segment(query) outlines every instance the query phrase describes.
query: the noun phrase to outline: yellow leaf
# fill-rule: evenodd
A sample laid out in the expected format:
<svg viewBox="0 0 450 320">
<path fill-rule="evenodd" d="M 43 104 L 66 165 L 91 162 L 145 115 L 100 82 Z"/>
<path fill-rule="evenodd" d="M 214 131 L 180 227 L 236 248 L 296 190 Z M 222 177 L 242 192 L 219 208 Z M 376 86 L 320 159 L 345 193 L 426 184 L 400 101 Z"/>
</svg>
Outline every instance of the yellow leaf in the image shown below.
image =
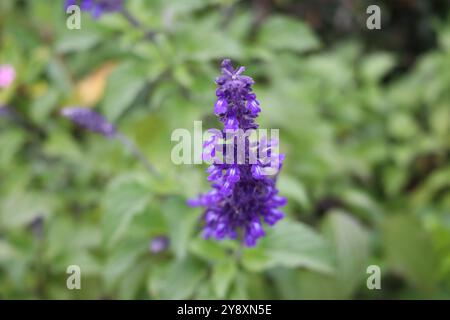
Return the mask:
<svg viewBox="0 0 450 320">
<path fill-rule="evenodd" d="M 87 106 L 92 106 L 98 103 L 102 97 L 105 89 L 106 83 L 108 77 L 115 67 L 117 63 L 111 62 L 107 62 L 79 81 L 76 86 L 76 93 L 77 99 L 80 105 Z"/>
</svg>

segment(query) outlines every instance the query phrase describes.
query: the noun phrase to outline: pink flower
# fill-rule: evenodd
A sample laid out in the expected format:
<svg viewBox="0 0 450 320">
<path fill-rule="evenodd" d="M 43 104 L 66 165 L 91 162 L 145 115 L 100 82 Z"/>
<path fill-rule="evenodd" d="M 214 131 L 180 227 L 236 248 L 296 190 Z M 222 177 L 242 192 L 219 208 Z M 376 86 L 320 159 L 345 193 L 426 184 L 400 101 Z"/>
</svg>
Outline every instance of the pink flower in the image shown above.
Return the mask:
<svg viewBox="0 0 450 320">
<path fill-rule="evenodd" d="M 2 64 L 4 65 L 0 65 L 0 88 L 5 88 L 11 85 L 11 84 L 14 80 L 16 75 L 15 71 L 12 65 L 6 64 Z"/>
</svg>

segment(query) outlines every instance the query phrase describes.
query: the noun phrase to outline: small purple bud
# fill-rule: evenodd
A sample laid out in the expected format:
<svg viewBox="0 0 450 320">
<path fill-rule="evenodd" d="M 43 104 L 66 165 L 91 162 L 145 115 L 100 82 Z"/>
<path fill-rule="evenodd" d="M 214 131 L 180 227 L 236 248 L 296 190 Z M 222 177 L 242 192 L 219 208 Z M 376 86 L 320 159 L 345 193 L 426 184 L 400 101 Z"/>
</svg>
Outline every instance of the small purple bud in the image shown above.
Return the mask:
<svg viewBox="0 0 450 320">
<path fill-rule="evenodd" d="M 278 206 L 283 206 L 287 204 L 287 199 L 283 197 L 278 196 L 274 196 L 273 198 L 273 202 Z"/>
<path fill-rule="evenodd" d="M 194 199 L 189 199 L 187 200 L 187 204 L 191 207 L 197 207 L 202 205 L 202 201 L 201 198 L 192 198 Z"/>
<path fill-rule="evenodd" d="M 228 177 L 227 177 L 230 182 L 234 183 L 238 181 L 239 181 L 240 177 L 240 173 L 238 167 L 236 166 L 234 166 L 229 169 L 228 169 L 227 173 Z"/>
<path fill-rule="evenodd" d="M 70 0 L 66 0 L 64 7 L 67 10 L 68 7 L 72 5 L 79 5 L 82 12 L 83 11 L 90 12 L 93 18 L 96 19 L 100 18 L 104 13 L 109 13 L 118 12 L 123 10 L 123 4 L 124 0 Z"/>
<path fill-rule="evenodd" d="M 94 1 L 96 0 L 80 0 L 81 4 L 80 6 L 81 10 L 86 11 L 92 10 L 94 6 Z"/>
<path fill-rule="evenodd" d="M 256 238 L 251 234 L 250 233 L 246 233 L 245 236 L 245 245 L 248 247 L 253 247 L 257 244 L 256 243 L 257 238 Z"/>
<path fill-rule="evenodd" d="M 232 189 L 234 184 L 230 181 L 226 179 L 225 179 L 221 187 L 220 191 L 223 195 L 228 196 L 232 193 L 233 189 Z"/>
<path fill-rule="evenodd" d="M 258 114 L 261 110 L 259 106 L 259 102 L 256 100 L 249 100 L 247 103 L 247 107 L 253 115 L 254 114 Z"/>
<path fill-rule="evenodd" d="M 77 4 L 77 0 L 66 0 L 64 6 L 65 10 L 67 10 L 67 8 L 73 5 L 76 5 Z"/>
<path fill-rule="evenodd" d="M 41 239 L 43 237 L 44 225 L 44 218 L 42 215 L 38 215 L 33 219 L 29 225 L 29 227 L 31 231 L 37 239 Z"/>
<path fill-rule="evenodd" d="M 207 171 L 210 175 L 208 177 L 208 181 L 213 181 L 219 179 L 222 175 L 222 171 L 220 168 L 213 165 L 211 165 L 207 170 Z"/>
<path fill-rule="evenodd" d="M 267 224 L 271 226 L 273 225 L 284 217 L 284 214 L 280 211 L 275 209 L 271 209 L 269 213 L 264 216 L 264 219 Z"/>
<path fill-rule="evenodd" d="M 207 226 L 203 229 L 203 231 L 202 235 L 204 239 L 208 239 L 212 236 L 214 235 L 214 230 L 211 228 Z"/>
<path fill-rule="evenodd" d="M 224 59 L 221 64 L 221 68 L 224 69 L 225 69 L 230 72 L 231 72 L 233 71 L 233 67 L 230 59 Z"/>
<path fill-rule="evenodd" d="M 149 251 L 154 254 L 157 254 L 162 252 L 166 250 L 168 247 L 170 243 L 170 241 L 168 237 L 163 235 L 161 236 L 157 236 L 151 239 L 149 246 Z"/>
<path fill-rule="evenodd" d="M 227 130 L 237 130 L 239 128 L 239 124 L 237 119 L 235 117 L 231 117 L 231 115 L 226 121 L 224 125 L 226 131 Z"/>
<path fill-rule="evenodd" d="M 93 9 L 91 14 L 92 14 L 93 19 L 95 20 L 99 19 L 103 12 L 103 10 L 101 6 L 100 5 L 96 5 Z"/>
<path fill-rule="evenodd" d="M 220 77 L 217 77 L 215 81 L 217 85 L 222 85 L 226 82 L 226 78 L 222 76 L 218 76 Z"/>
<path fill-rule="evenodd" d="M 227 112 L 227 108 L 228 104 L 226 100 L 224 99 L 221 99 L 217 100 L 214 107 L 214 111 L 216 115 L 220 115 L 225 113 Z"/>
<path fill-rule="evenodd" d="M 265 235 L 265 232 L 260 221 L 258 220 L 256 220 L 252 222 L 250 227 L 253 234 L 258 237 L 261 237 Z"/>
<path fill-rule="evenodd" d="M 205 221 L 208 223 L 210 223 L 217 220 L 219 216 L 218 215 L 216 212 L 212 211 L 208 211 L 205 215 Z"/>
<path fill-rule="evenodd" d="M 218 98 L 222 98 L 224 95 L 224 90 L 220 88 L 219 87 L 216 91 L 216 95 Z"/>
<path fill-rule="evenodd" d="M 98 133 L 105 136 L 105 137 L 112 138 L 117 132 L 114 126 L 107 121 L 103 116 L 96 112 L 92 110 L 87 108 L 75 107 L 66 107 L 61 110 L 61 114 L 72 121 L 76 124 L 80 126 L 93 132 Z"/>
<path fill-rule="evenodd" d="M 244 66 L 240 66 L 236 72 L 235 71 L 234 76 L 237 77 L 237 76 L 242 74 L 245 70 L 245 67 Z"/>
<path fill-rule="evenodd" d="M 258 165 L 256 164 L 251 166 L 251 171 L 253 178 L 257 179 L 261 179 L 263 176 L 262 168 Z"/>
<path fill-rule="evenodd" d="M 248 89 L 249 88 L 254 84 L 254 82 L 252 78 L 248 76 L 244 76 L 240 75 L 239 78 L 245 85 Z"/>
<path fill-rule="evenodd" d="M 217 134 L 213 134 L 208 140 L 204 142 L 203 146 L 202 159 L 207 162 L 211 160 L 215 157 L 216 153 L 216 144 L 219 138 Z"/>
<path fill-rule="evenodd" d="M 226 236 L 227 232 L 227 226 L 224 222 L 219 222 L 215 231 L 215 235 L 217 239 L 222 239 Z"/>
</svg>

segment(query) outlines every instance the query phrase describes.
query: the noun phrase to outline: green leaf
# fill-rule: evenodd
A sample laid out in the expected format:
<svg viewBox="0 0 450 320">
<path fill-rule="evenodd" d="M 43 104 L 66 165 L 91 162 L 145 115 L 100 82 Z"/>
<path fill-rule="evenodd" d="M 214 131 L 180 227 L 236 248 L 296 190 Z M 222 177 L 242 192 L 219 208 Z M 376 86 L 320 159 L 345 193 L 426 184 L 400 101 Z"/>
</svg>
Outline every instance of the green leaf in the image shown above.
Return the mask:
<svg viewBox="0 0 450 320">
<path fill-rule="evenodd" d="M 36 193 L 23 193 L 16 191 L 6 198 L 3 198 L 0 204 L 0 226 L 15 228 L 26 225 L 33 222 L 37 217 L 47 217 L 52 214 L 54 202 L 51 197 Z"/>
<path fill-rule="evenodd" d="M 320 42 L 307 25 L 298 20 L 281 16 L 272 16 L 264 23 L 260 31 L 259 39 L 261 46 L 265 48 L 267 47 L 278 50 L 284 50 L 282 49 L 292 50 L 298 52 L 302 52 L 314 50 L 320 47 Z"/>
<path fill-rule="evenodd" d="M 342 299 L 343 297 L 339 286 L 336 280 L 336 276 L 314 272 L 307 270 L 301 270 L 298 275 L 297 281 L 299 285 L 299 299 Z"/>
<path fill-rule="evenodd" d="M 133 278 L 137 276 L 135 267 L 138 262 L 140 257 L 148 251 L 148 242 L 141 238 L 136 239 L 128 240 L 119 244 L 109 255 L 102 274 L 105 285 L 108 290 L 112 290 L 117 283 L 122 279 L 126 282 L 126 278 L 131 277 L 130 272 Z M 131 278 L 129 281 L 133 281 Z"/>
<path fill-rule="evenodd" d="M 396 138 L 401 139 L 406 139 L 411 138 L 417 135 L 419 130 L 417 125 L 413 118 L 413 116 L 409 114 L 397 112 L 390 116 L 388 123 L 388 130 L 390 134 Z"/>
<path fill-rule="evenodd" d="M 366 275 L 367 263 L 369 255 L 369 236 L 367 230 L 352 216 L 343 212 L 335 210 L 328 214 L 324 222 L 324 232 L 330 240 L 332 244 L 336 258 L 336 271 L 335 275 L 337 286 L 344 297 L 350 297 L 361 281 Z"/>
<path fill-rule="evenodd" d="M 90 49 L 101 41 L 101 35 L 97 32 L 92 31 L 92 29 L 87 28 L 83 28 L 76 31 L 68 31 L 63 33 L 57 41 L 55 45 L 56 51 L 61 54 L 72 52 L 82 51 Z"/>
<path fill-rule="evenodd" d="M 81 163 L 85 156 L 80 147 L 69 133 L 64 130 L 53 131 L 53 134 L 48 137 L 43 148 L 44 151 L 48 156 L 69 159 L 73 162 Z"/>
<path fill-rule="evenodd" d="M 350 188 L 342 191 L 341 197 L 344 201 L 351 208 L 352 212 L 359 213 L 362 217 L 367 219 L 370 221 L 377 221 L 382 218 L 380 209 L 375 201 L 366 193 L 362 191 L 357 189 Z"/>
<path fill-rule="evenodd" d="M 310 270 L 300 269 L 276 268 L 268 272 L 278 292 L 282 299 L 337 299 L 342 298 L 334 275 L 319 273 Z"/>
<path fill-rule="evenodd" d="M 77 251 L 66 252 L 60 257 L 52 264 L 53 270 L 59 273 L 62 273 L 66 271 L 67 266 L 74 264 L 79 266 L 82 271 L 82 275 L 87 276 L 98 276 L 104 271 L 101 264 L 99 263 L 98 258 L 88 251 L 84 251 L 76 250 Z"/>
<path fill-rule="evenodd" d="M 110 246 L 117 242 L 126 230 L 134 216 L 144 211 L 150 200 L 151 196 L 151 192 L 145 184 L 136 178 L 123 176 L 114 180 L 109 187 L 105 196 L 103 203 L 104 211 L 103 226 L 104 240 Z"/>
<path fill-rule="evenodd" d="M 248 280 L 245 273 L 240 271 L 237 275 L 232 288 L 230 295 L 230 299 L 237 300 L 245 300 L 249 298 L 248 289 Z"/>
<path fill-rule="evenodd" d="M 185 24 L 181 30 L 175 34 L 175 48 L 174 57 L 181 61 L 190 60 L 195 60 L 202 63 L 212 59 L 219 59 L 224 57 L 237 58 L 241 57 L 243 54 L 243 49 L 241 43 L 237 41 L 226 33 L 216 28 L 217 23 L 221 23 L 217 20 L 217 16 L 208 16 L 205 18 L 198 18 L 193 22 Z"/>
<path fill-rule="evenodd" d="M 0 137 L 0 144 L 2 152 L 0 152 L 0 166 L 10 168 L 13 161 L 18 152 L 23 146 L 26 141 L 26 136 L 23 131 L 13 130 L 2 130 Z"/>
<path fill-rule="evenodd" d="M 296 269 L 280 267 L 276 267 L 269 271 L 268 274 L 275 287 L 277 292 L 277 296 L 278 296 L 282 299 L 299 299 L 299 291 L 298 270 Z"/>
<path fill-rule="evenodd" d="M 30 112 L 33 120 L 39 123 L 42 123 L 48 119 L 49 114 L 53 111 L 57 104 L 59 97 L 59 92 L 55 89 L 51 88 L 42 95 L 36 98 L 31 105 L 31 109 Z"/>
<path fill-rule="evenodd" d="M 72 82 L 71 77 L 65 65 L 59 60 L 55 57 L 48 62 L 47 69 L 47 73 L 53 87 L 66 94 L 70 94 L 72 87 Z M 54 99 L 53 96 L 45 99 L 48 100 Z"/>
<path fill-rule="evenodd" d="M 385 166 L 383 171 L 382 180 L 385 192 L 390 196 L 397 195 L 401 190 L 401 189 L 405 184 L 408 178 L 408 172 L 403 170 L 399 170 L 397 166 L 392 165 Z"/>
<path fill-rule="evenodd" d="M 166 217 L 169 228 L 169 235 L 171 242 L 171 248 L 179 259 L 183 258 L 186 256 L 190 238 L 193 234 L 196 223 L 199 217 L 199 213 L 195 210 L 187 210 L 188 208 L 186 202 L 182 198 L 174 197 L 168 200 L 163 204 L 162 208 L 164 216 Z"/>
<path fill-rule="evenodd" d="M 260 241 L 256 248 L 245 249 L 243 254 L 242 263 L 248 269 L 254 271 L 260 271 L 277 266 L 294 267 L 304 267 L 322 272 L 333 272 L 332 261 L 332 254 L 328 242 L 320 235 L 309 227 L 301 223 L 292 221 L 283 221 L 271 228 L 267 228 L 267 236 Z"/>
<path fill-rule="evenodd" d="M 425 289 L 430 289 L 435 286 L 438 267 L 437 266 L 437 259 L 431 239 L 418 219 L 410 215 L 395 215 L 385 220 L 382 226 L 382 240 L 388 266 L 401 274 L 415 285 Z"/>
<path fill-rule="evenodd" d="M 18 253 L 16 249 L 11 244 L 6 241 L 2 240 L 0 240 L 0 264 L 5 262 L 9 261 L 15 257 L 18 256 Z"/>
<path fill-rule="evenodd" d="M 206 268 L 197 260 L 191 258 L 187 258 L 182 260 L 176 260 L 168 267 L 158 269 L 153 272 L 149 280 L 150 293 L 159 299 L 171 299 L 175 300 L 191 298 L 201 281 L 206 275 Z"/>
<path fill-rule="evenodd" d="M 209 262 L 216 261 L 221 261 L 230 258 L 226 251 L 226 248 L 220 242 L 212 240 L 206 240 L 199 237 L 190 242 L 189 251 L 193 254 L 202 259 Z"/>
<path fill-rule="evenodd" d="M 432 114 L 430 116 L 430 122 L 432 130 L 437 134 L 435 135 L 442 136 L 443 140 L 448 142 L 448 134 L 450 131 L 450 109 L 444 101 L 441 105 L 434 106 Z"/>
<path fill-rule="evenodd" d="M 292 199 L 299 203 L 302 207 L 308 208 L 310 204 L 309 199 L 304 186 L 300 181 L 292 178 L 286 175 L 280 175 L 278 182 L 278 187 L 282 196 L 288 197 L 288 199 Z"/>
<path fill-rule="evenodd" d="M 247 285 L 246 286 L 248 297 L 248 299 L 255 300 L 261 300 L 274 299 L 274 296 L 272 288 L 272 283 L 267 281 L 266 277 L 261 276 L 261 274 L 249 272 L 245 274 L 246 280 Z"/>
<path fill-rule="evenodd" d="M 220 299 L 224 299 L 227 292 L 237 273 L 236 265 L 233 260 L 228 260 L 218 263 L 214 267 L 213 272 L 211 280 L 216 294 Z"/>
<path fill-rule="evenodd" d="M 128 109 L 139 93 L 144 86 L 147 79 L 146 78 L 142 68 L 139 64 L 128 61 L 118 66 L 111 74 L 108 80 L 106 91 L 101 107 L 103 113 L 110 121 L 114 122 Z"/>
<path fill-rule="evenodd" d="M 378 81 L 388 72 L 395 66 L 395 61 L 394 57 L 390 54 L 386 53 L 376 53 L 378 54 L 373 54 L 366 57 L 363 61 L 361 67 L 361 73 L 363 77 L 367 80 L 372 81 Z"/>
<path fill-rule="evenodd" d="M 213 288 L 212 289 L 212 284 L 209 282 L 205 282 L 196 290 L 195 299 L 202 300 L 214 300 L 219 299 L 216 294 Z"/>
<path fill-rule="evenodd" d="M 126 275 L 119 278 L 121 281 L 119 285 L 118 294 L 118 298 L 122 300 L 131 299 L 136 299 L 136 295 L 141 287 L 145 286 L 145 282 L 146 276 L 151 265 L 149 260 L 143 260 L 138 262 L 132 266 L 132 272 Z"/>
</svg>

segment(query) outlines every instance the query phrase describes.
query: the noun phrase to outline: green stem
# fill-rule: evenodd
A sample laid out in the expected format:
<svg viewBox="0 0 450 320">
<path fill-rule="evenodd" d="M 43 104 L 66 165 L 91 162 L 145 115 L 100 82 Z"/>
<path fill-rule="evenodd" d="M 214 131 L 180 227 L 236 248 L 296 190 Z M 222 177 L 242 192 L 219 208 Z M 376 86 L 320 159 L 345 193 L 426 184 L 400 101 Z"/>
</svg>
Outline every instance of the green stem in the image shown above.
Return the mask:
<svg viewBox="0 0 450 320">
<path fill-rule="evenodd" d="M 147 39 L 153 42 L 156 35 L 156 32 L 151 30 L 146 30 L 145 28 L 140 21 L 127 10 L 123 9 L 121 12 L 122 16 L 134 27 L 141 30 L 145 33 L 145 39 Z"/>
<path fill-rule="evenodd" d="M 154 166 L 152 165 L 144 155 L 136 146 L 132 141 L 122 134 L 121 133 L 117 133 L 114 137 L 118 140 L 132 153 L 134 157 L 142 163 L 149 173 L 157 178 L 160 178 L 161 176 Z"/>
</svg>

